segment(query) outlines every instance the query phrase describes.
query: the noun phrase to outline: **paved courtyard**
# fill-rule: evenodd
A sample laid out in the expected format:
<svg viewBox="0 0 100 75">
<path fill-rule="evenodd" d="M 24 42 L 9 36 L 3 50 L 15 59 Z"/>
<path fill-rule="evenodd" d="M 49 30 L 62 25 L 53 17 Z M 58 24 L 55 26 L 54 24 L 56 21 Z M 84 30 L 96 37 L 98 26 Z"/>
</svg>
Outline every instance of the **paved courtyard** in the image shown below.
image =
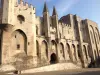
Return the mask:
<svg viewBox="0 0 100 75">
<path fill-rule="evenodd" d="M 61 71 L 47 72 L 42 72 L 44 73 L 41 72 L 39 73 L 27 74 L 24 75 L 100 75 L 100 69 L 98 68 L 94 68 L 92 69 L 87 69 L 73 70 Z"/>
<path fill-rule="evenodd" d="M 45 72 L 34 73 L 24 74 L 21 75 L 100 75 L 100 68 L 94 68 L 90 69 L 79 69 L 73 70 L 61 71 L 57 71 Z M 0 75 L 13 75 L 15 74 L 9 73 L 5 72 L 7 73 L 0 73 Z"/>
</svg>

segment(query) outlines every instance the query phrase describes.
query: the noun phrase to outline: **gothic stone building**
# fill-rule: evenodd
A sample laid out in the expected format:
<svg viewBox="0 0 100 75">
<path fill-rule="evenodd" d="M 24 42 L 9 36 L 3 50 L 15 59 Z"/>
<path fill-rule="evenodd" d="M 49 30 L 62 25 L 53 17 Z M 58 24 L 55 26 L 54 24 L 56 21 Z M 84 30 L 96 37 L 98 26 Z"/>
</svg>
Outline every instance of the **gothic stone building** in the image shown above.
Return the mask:
<svg viewBox="0 0 100 75">
<path fill-rule="evenodd" d="M 53 8 L 53 12 L 51 17 L 49 14 L 48 9 L 46 3 L 44 5 L 43 13 L 43 17 L 36 16 L 36 10 L 33 6 L 28 4 L 29 3 L 24 2 L 21 0 L 17 1 L 19 0 L 1 0 L 0 15 L 0 61 L 1 65 L 7 64 L 11 64 L 17 67 L 20 66 L 24 67 L 25 70 L 25 68 L 41 66 L 57 63 L 65 63 L 70 62 L 83 67 L 87 67 L 87 66 L 90 62 L 94 62 L 99 57 L 100 53 L 100 36 L 98 27 L 97 23 L 94 22 L 88 19 L 83 19 L 76 15 L 69 14 L 65 16 L 61 17 L 58 21 L 58 16 L 55 7 Z"/>
</svg>

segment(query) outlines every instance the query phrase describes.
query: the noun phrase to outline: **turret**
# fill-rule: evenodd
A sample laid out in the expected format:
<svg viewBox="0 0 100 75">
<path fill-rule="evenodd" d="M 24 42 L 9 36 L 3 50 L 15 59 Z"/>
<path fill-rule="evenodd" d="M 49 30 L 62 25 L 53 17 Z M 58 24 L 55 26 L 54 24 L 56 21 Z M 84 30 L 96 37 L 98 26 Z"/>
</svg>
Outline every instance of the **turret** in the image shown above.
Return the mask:
<svg viewBox="0 0 100 75">
<path fill-rule="evenodd" d="M 57 16 L 57 12 L 55 7 L 54 5 L 53 10 L 52 16 Z"/>
<path fill-rule="evenodd" d="M 43 14 L 46 12 L 48 12 L 48 9 L 45 1 L 44 5 Z"/>
<path fill-rule="evenodd" d="M 50 37 L 50 28 L 49 15 L 48 9 L 45 1 L 43 12 L 43 26 L 42 31 L 44 36 L 49 37 Z"/>
<path fill-rule="evenodd" d="M 52 26 L 52 27 L 56 28 L 56 35 L 57 33 L 56 38 L 59 38 L 59 33 L 58 29 L 59 31 L 58 27 L 59 29 L 58 24 L 58 17 L 57 12 L 55 6 L 53 8 L 52 19 L 52 23 L 53 21 Z"/>
</svg>

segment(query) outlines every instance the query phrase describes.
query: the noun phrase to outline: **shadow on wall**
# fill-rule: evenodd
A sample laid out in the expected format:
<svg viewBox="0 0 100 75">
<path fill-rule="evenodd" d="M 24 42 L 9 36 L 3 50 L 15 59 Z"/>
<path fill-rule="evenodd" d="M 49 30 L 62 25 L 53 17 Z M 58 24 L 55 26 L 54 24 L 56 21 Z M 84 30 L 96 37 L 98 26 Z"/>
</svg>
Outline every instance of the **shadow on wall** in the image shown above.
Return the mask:
<svg viewBox="0 0 100 75">
<path fill-rule="evenodd" d="M 100 68 L 100 58 L 99 56 L 96 60 L 91 62 L 88 66 L 88 68 Z"/>
<path fill-rule="evenodd" d="M 2 39 L 3 31 L 7 31 L 8 26 L 6 25 L 8 24 L 0 24 L 0 65 L 1 63 L 2 58 L 1 60 L 2 56 L 1 52 L 2 54 L 2 52 L 1 48 L 2 50 Z"/>
<path fill-rule="evenodd" d="M 7 31 L 8 25 L 6 24 L 0 24 L 0 29 L 6 31 Z"/>
</svg>

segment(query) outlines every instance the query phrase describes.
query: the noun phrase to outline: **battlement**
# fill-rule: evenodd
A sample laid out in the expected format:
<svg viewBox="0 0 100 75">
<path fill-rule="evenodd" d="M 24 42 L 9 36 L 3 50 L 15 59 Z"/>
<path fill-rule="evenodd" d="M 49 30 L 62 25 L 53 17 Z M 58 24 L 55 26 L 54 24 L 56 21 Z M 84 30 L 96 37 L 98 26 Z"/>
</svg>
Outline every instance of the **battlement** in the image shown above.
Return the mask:
<svg viewBox="0 0 100 75">
<path fill-rule="evenodd" d="M 71 27 L 71 25 L 63 23 L 64 22 L 60 22 L 57 24 L 64 26 Z"/>
<path fill-rule="evenodd" d="M 23 7 L 27 9 L 30 8 L 34 10 L 35 10 L 35 6 L 34 8 L 33 5 L 28 3 L 21 0 L 18 4 L 17 1 L 15 6 L 18 7 Z"/>
</svg>

